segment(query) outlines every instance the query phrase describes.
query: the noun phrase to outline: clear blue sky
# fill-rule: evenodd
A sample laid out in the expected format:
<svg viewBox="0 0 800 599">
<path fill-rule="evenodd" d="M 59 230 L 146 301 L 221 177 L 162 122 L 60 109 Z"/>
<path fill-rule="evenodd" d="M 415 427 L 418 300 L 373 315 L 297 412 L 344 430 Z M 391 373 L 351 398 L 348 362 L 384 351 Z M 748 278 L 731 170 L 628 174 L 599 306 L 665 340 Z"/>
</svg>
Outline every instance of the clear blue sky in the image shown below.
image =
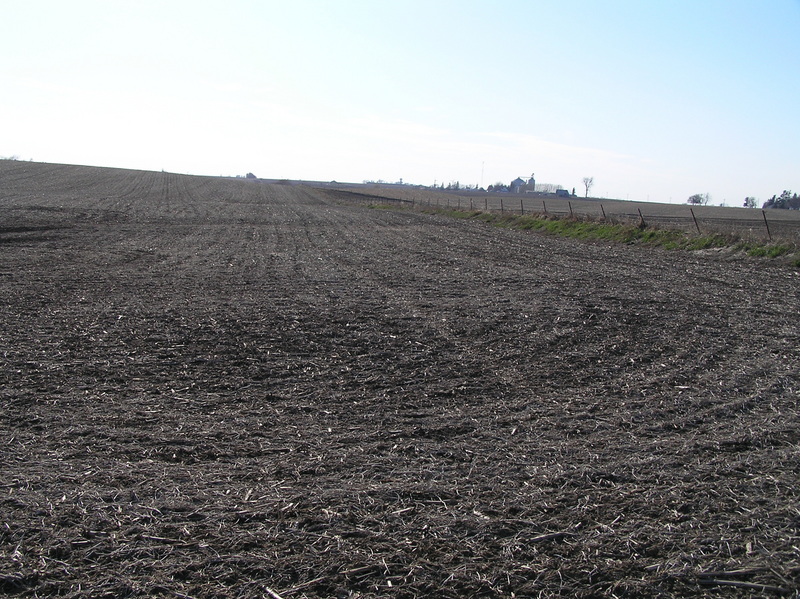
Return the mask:
<svg viewBox="0 0 800 599">
<path fill-rule="evenodd" d="M 537 182 L 559 184 L 583 194 L 582 177 L 594 176 L 593 196 L 681 203 L 694 193 L 710 193 L 714 204 L 741 205 L 746 195 L 763 200 L 787 188 L 800 193 L 800 0 L 228 0 L 222 1 L 0 0 L 0 155 L 43 161 L 218 175 L 254 173 L 260 177 L 349 181 L 379 179 L 426 184 L 455 181 L 486 185 L 536 173 Z"/>
</svg>

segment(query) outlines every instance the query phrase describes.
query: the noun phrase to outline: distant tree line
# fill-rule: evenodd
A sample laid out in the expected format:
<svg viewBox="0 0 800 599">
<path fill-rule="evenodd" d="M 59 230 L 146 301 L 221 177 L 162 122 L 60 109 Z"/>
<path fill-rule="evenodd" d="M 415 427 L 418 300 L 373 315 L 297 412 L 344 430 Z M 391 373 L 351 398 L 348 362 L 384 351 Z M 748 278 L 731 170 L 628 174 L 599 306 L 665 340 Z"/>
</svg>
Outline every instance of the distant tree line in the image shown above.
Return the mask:
<svg viewBox="0 0 800 599">
<path fill-rule="evenodd" d="M 528 191 L 535 191 L 536 193 L 553 194 L 558 190 L 563 189 L 563 188 L 560 184 L 536 183 L 533 190 L 528 187 Z M 492 185 L 488 185 L 487 192 L 511 192 L 511 186 L 502 182 L 497 182 Z M 573 195 L 575 195 L 573 190 Z"/>
<path fill-rule="evenodd" d="M 443 182 L 438 189 L 455 190 L 453 191 L 464 190 L 470 191 L 479 189 L 478 185 L 466 184 L 465 186 L 458 181 L 453 181 L 445 185 Z"/>
<path fill-rule="evenodd" d="M 475 184 L 462 184 L 458 181 L 452 181 L 449 183 L 434 183 L 430 188 L 432 189 L 458 191 L 462 190 L 468 191 L 506 192 L 519 191 L 532 192 L 548 194 L 552 194 L 564 189 L 560 184 L 538 183 L 533 184 L 529 182 L 528 184 L 516 186 L 514 180 L 510 185 L 500 181 L 490 185 L 485 189 L 479 185 Z M 593 178 L 590 178 L 588 185 L 590 188 L 593 183 Z M 374 181 L 364 181 L 364 183 L 375 183 Z M 574 187 L 571 195 L 575 195 Z M 376 183 L 385 183 L 380 180 Z"/>
<path fill-rule="evenodd" d="M 688 198 L 687 203 L 695 205 L 706 205 L 710 202 L 711 198 L 710 194 L 707 193 L 703 194 L 697 194 L 692 195 Z"/>
<path fill-rule="evenodd" d="M 409 185 L 405 183 L 401 177 L 397 182 L 391 182 L 383 179 L 371 180 L 362 180 L 362 183 L 366 185 Z M 435 186 L 434 184 L 434 188 L 438 188 Z"/>
<path fill-rule="evenodd" d="M 794 194 L 789 190 L 784 190 L 779 196 L 774 195 L 762 205 L 762 209 L 789 209 L 800 210 L 800 195 Z M 706 192 L 705 194 L 694 194 L 688 198 L 687 203 L 697 205 L 707 205 L 712 197 Z M 758 202 L 755 197 L 748 196 L 744 199 L 743 206 L 747 208 L 757 208 Z"/>
<path fill-rule="evenodd" d="M 785 190 L 778 196 L 774 195 L 763 204 L 762 208 L 765 209 L 769 208 L 772 209 L 789 209 L 800 210 L 800 197 L 795 192 L 794 194 L 789 190 Z"/>
</svg>

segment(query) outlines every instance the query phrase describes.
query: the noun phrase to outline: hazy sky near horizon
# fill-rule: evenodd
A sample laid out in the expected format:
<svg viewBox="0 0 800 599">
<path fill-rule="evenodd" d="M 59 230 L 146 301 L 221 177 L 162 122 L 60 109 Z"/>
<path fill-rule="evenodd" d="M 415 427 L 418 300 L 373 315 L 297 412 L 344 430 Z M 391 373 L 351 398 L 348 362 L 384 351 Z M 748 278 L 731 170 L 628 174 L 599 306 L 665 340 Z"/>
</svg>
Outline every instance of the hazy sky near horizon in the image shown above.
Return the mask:
<svg viewBox="0 0 800 599">
<path fill-rule="evenodd" d="M 713 203 L 740 206 L 747 195 L 763 201 L 787 188 L 800 193 L 800 0 L 247 0 L 205 1 L 30 0 L 4 3 L 0 29 L 0 155 L 40 161 L 215 175 L 255 173 L 258 177 L 343 181 L 382 180 L 426 184 L 456 181 L 483 186 L 535 173 L 537 182 L 559 184 L 583 195 L 582 177 L 594 176 L 594 196 L 681 203 L 694 193 L 710 193 Z"/>
</svg>

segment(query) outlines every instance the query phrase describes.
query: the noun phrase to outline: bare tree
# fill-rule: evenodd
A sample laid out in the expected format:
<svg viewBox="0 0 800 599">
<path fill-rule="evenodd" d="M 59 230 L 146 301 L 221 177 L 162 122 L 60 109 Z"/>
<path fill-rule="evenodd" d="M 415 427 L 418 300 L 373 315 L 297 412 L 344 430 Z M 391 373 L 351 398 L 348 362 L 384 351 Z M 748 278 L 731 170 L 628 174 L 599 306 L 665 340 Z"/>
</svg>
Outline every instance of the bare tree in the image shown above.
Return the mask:
<svg viewBox="0 0 800 599">
<path fill-rule="evenodd" d="M 704 194 L 695 194 L 689 197 L 686 203 L 697 205 L 707 205 L 710 201 L 711 198 L 710 194 L 706 193 Z"/>
<path fill-rule="evenodd" d="M 584 177 L 583 179 L 583 183 L 585 187 L 586 192 L 584 197 L 588 198 L 589 191 L 591 187 L 592 187 L 594 182 L 593 177 Z"/>
</svg>

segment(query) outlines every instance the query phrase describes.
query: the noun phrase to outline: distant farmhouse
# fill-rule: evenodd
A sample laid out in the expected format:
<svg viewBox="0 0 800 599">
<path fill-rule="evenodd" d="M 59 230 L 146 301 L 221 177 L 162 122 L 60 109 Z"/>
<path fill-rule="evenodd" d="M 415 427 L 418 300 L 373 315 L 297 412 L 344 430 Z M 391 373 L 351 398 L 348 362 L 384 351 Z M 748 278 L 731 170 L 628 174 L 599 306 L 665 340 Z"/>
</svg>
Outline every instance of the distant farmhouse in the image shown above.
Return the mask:
<svg viewBox="0 0 800 599">
<path fill-rule="evenodd" d="M 530 177 L 527 181 L 519 177 L 512 181 L 509 187 L 512 193 L 531 193 L 535 191 L 535 180 L 533 172 Z"/>
<path fill-rule="evenodd" d="M 554 194 L 560 197 L 569 197 L 574 194 L 574 189 L 572 195 L 560 185 L 550 184 L 540 184 L 537 186 L 534 173 L 527 179 L 518 177 L 509 184 L 497 183 L 488 187 L 486 191 L 493 192 L 498 192 L 523 193 L 532 194 L 534 193 L 543 195 Z"/>
</svg>

